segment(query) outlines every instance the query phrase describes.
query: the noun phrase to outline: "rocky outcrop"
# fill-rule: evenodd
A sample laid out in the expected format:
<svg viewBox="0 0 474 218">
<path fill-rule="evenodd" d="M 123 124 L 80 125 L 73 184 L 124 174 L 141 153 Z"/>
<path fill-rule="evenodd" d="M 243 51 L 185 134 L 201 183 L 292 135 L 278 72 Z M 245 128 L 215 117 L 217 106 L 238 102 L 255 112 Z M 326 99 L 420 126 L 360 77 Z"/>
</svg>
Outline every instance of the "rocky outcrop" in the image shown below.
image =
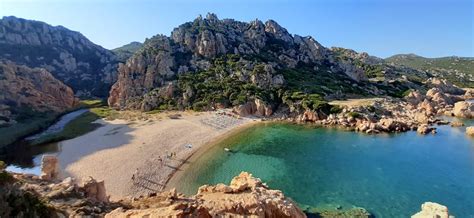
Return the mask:
<svg viewBox="0 0 474 218">
<path fill-rule="evenodd" d="M 214 186 L 207 185 L 200 187 L 198 193 L 194 196 L 187 198 L 173 190 L 156 196 L 136 199 L 132 205 L 137 205 L 141 204 L 144 209 L 129 209 L 119 208 L 106 215 L 106 217 L 125 217 L 136 216 L 138 217 L 149 216 L 153 217 L 158 215 L 163 216 L 171 216 L 184 217 L 188 216 L 199 217 L 228 217 L 245 215 L 251 217 L 307 217 L 296 205 L 293 201 L 285 197 L 281 191 L 271 190 L 258 179 L 247 173 L 243 172 L 240 175 L 234 178 L 229 186 L 222 184 L 218 184 Z"/>
<path fill-rule="evenodd" d="M 451 127 L 460 127 L 464 126 L 464 123 L 460 121 L 454 121 L 452 122 L 451 123 Z"/>
<path fill-rule="evenodd" d="M 317 111 L 313 110 L 305 110 L 303 113 L 296 118 L 298 122 L 314 122 L 325 119 L 326 117 L 327 116 Z"/>
<path fill-rule="evenodd" d="M 17 65 L 9 61 L 0 62 L 0 117 L 4 117 L 9 120 L 13 119 L 25 109 L 41 112 L 62 112 L 75 106 L 78 102 L 74 95 L 73 90 L 54 77 L 46 69 L 38 68 L 33 69 L 25 66 Z"/>
<path fill-rule="evenodd" d="M 56 156 L 52 155 L 43 155 L 41 163 L 41 173 L 40 178 L 44 180 L 55 180 L 59 178 L 59 162 Z"/>
<path fill-rule="evenodd" d="M 431 100 L 417 92 L 413 92 L 404 99 L 388 98 L 375 100 L 372 104 L 363 106 L 359 105 L 349 105 L 339 106 L 343 109 L 336 114 L 331 114 L 326 118 L 315 122 L 324 125 L 342 127 L 360 132 L 369 133 L 396 132 L 403 132 L 411 130 L 418 130 L 419 134 L 436 133 L 436 128 L 429 126 L 434 124 L 443 125 L 449 124 L 449 122 L 439 119 L 437 115 L 446 110 L 450 111 L 452 106 L 448 104 L 444 106 L 438 105 L 434 106 Z"/>
<path fill-rule="evenodd" d="M 474 118 L 474 103 L 465 101 L 461 101 L 454 104 L 453 113 L 456 117 L 467 118 Z"/>
<path fill-rule="evenodd" d="M 75 180 L 69 177 L 61 181 L 55 180 L 43 180 L 34 175 L 16 174 L 11 175 L 0 168 L 2 176 L 0 194 L 0 217 L 16 217 L 22 212 L 29 217 L 148 217 L 230 217 L 237 216 L 260 217 L 307 217 L 290 198 L 285 197 L 281 191 L 270 189 L 257 178 L 248 173 L 243 172 L 232 180 L 230 185 L 219 184 L 214 186 L 205 185 L 199 188 L 198 194 L 188 197 L 179 193 L 174 189 L 132 199 L 123 199 L 117 202 L 110 202 L 106 194 L 103 181 L 97 181 L 90 177 L 82 185 L 77 185 Z M 13 203 L 2 199 L 17 199 Z"/>
<path fill-rule="evenodd" d="M 419 91 L 417 90 L 413 90 L 415 91 L 412 91 L 406 96 L 404 98 L 409 104 L 413 105 L 417 105 L 424 101 L 425 100 L 425 96 Z"/>
<path fill-rule="evenodd" d="M 106 97 L 110 87 L 116 80 L 116 75 L 117 59 L 113 53 L 91 42 L 79 32 L 72 31 L 62 26 L 52 26 L 42 22 L 12 17 L 3 17 L 0 21 L 0 59 L 6 59 L 32 68 L 37 67 L 43 68 L 50 72 L 55 77 L 69 86 L 80 96 L 91 96 Z"/>
<path fill-rule="evenodd" d="M 0 193 L 0 216 L 3 217 L 103 217 L 105 214 L 122 205 L 121 203 L 107 202 L 101 202 L 88 197 L 87 189 L 80 185 L 77 185 L 73 179 L 69 177 L 61 181 L 56 181 L 43 180 L 38 177 L 33 175 L 17 174 L 7 174 L 8 181 L 1 184 Z M 11 199 L 15 199 L 13 202 Z"/>
<path fill-rule="evenodd" d="M 199 188 L 196 198 L 204 201 L 203 206 L 209 209 L 210 214 L 213 216 L 223 216 L 235 214 L 247 214 L 259 217 L 306 217 L 303 213 L 296 205 L 293 201 L 285 197 L 281 191 L 268 189 L 268 187 L 258 179 L 253 177 L 250 173 L 243 172 L 238 176 L 233 178 L 229 187 L 223 184 L 219 184 L 215 186 L 203 186 Z"/>
<path fill-rule="evenodd" d="M 237 106 L 233 108 L 233 111 L 237 114 L 241 116 L 247 116 L 251 115 L 262 116 L 268 116 L 272 115 L 273 111 L 271 106 L 259 99 L 255 99 L 254 101 L 250 101 L 242 105 Z"/>
<path fill-rule="evenodd" d="M 84 191 L 86 197 L 93 200 L 97 202 L 108 202 L 110 198 L 106 195 L 106 191 L 104 181 L 98 181 L 91 177 L 88 177 L 83 183 L 82 188 Z"/>
<path fill-rule="evenodd" d="M 449 94 L 458 95 L 462 95 L 466 92 L 464 90 L 456 86 L 447 80 L 434 77 L 427 80 L 426 83 L 429 87 L 433 87 L 438 89 L 445 93 Z"/>
<path fill-rule="evenodd" d="M 466 128 L 466 134 L 469 136 L 474 136 L 474 126 L 470 126 Z"/>
<path fill-rule="evenodd" d="M 423 125 L 418 126 L 417 131 L 420 134 L 425 135 L 429 133 L 434 133 L 432 134 L 436 133 L 436 128 L 430 127 L 430 126 L 426 124 L 421 124 Z"/>
<path fill-rule="evenodd" d="M 443 205 L 437 203 L 431 202 L 426 202 L 421 205 L 421 211 L 411 216 L 413 218 L 450 218 L 455 216 L 449 216 L 449 212 L 447 207 Z"/>
</svg>

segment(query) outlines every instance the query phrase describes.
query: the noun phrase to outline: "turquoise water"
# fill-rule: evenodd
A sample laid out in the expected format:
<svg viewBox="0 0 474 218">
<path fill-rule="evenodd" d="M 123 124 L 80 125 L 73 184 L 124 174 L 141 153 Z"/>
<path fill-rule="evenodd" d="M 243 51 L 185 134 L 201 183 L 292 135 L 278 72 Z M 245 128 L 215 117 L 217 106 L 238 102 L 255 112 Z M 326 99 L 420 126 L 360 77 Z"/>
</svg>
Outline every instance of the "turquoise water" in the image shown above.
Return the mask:
<svg viewBox="0 0 474 218">
<path fill-rule="evenodd" d="M 377 217 L 408 217 L 418 211 L 422 202 L 433 201 L 448 206 L 451 213 L 457 217 L 474 217 L 474 139 L 465 136 L 464 128 L 438 127 L 438 134 L 422 136 L 413 132 L 385 135 L 369 135 L 324 128 L 316 128 L 284 124 L 264 124 L 247 129 L 217 145 L 193 162 L 180 179 L 178 190 L 193 195 L 199 186 L 205 184 L 227 183 L 241 171 L 248 171 L 259 177 L 272 188 L 282 190 L 285 194 L 301 204 L 319 207 L 331 207 L 331 205 L 341 205 L 343 209 L 355 206 L 364 207 Z M 225 152 L 224 147 L 232 148 L 233 153 Z M 473 121 L 467 121 L 468 125 L 474 125 Z"/>
</svg>

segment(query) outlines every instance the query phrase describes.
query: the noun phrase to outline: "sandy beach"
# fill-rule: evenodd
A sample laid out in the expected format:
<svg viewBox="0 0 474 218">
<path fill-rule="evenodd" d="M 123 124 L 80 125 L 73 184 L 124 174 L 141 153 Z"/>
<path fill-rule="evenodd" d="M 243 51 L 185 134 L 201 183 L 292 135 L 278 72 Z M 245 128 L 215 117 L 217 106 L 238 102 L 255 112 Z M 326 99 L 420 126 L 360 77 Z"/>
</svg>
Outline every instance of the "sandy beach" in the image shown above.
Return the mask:
<svg viewBox="0 0 474 218">
<path fill-rule="evenodd" d="M 59 159 L 61 168 L 65 176 L 71 176 L 79 180 L 91 176 L 99 180 L 104 180 L 107 191 L 113 201 L 128 196 L 138 196 L 162 190 L 169 179 L 192 155 L 218 139 L 232 132 L 256 122 L 248 118 L 238 118 L 220 114 L 216 112 L 194 113 L 183 112 L 179 118 L 175 119 L 162 115 L 158 118 L 137 121 L 121 120 L 98 120 L 103 126 L 92 132 L 73 139 L 61 142 L 61 151 L 57 154 Z M 175 154 L 171 157 L 167 157 L 171 154 Z"/>
</svg>

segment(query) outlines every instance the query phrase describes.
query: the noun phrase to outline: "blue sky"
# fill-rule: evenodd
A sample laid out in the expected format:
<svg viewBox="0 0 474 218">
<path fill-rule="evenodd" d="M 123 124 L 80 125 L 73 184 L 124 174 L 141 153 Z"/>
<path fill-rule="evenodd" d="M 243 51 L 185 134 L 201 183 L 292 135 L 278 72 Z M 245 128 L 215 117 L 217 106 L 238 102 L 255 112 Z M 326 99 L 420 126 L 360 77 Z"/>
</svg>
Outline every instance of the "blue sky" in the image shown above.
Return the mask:
<svg viewBox="0 0 474 218">
<path fill-rule="evenodd" d="M 0 0 L 0 16 L 13 16 L 43 21 L 53 25 L 62 25 L 68 28 L 82 33 L 95 43 L 111 49 L 133 41 L 141 41 L 158 33 L 169 35 L 173 28 L 184 22 L 193 20 L 200 14 L 204 15 L 208 12 L 214 12 L 221 18 L 231 18 L 243 21 L 274 19 L 291 33 L 305 36 L 311 35 L 326 47 L 335 46 L 349 48 L 359 51 L 365 51 L 372 55 L 386 57 L 400 53 L 414 53 L 428 57 L 451 56 L 474 56 L 473 37 L 473 22 L 474 0 L 272 0 L 171 0 L 167 1 L 135 0 Z"/>
</svg>

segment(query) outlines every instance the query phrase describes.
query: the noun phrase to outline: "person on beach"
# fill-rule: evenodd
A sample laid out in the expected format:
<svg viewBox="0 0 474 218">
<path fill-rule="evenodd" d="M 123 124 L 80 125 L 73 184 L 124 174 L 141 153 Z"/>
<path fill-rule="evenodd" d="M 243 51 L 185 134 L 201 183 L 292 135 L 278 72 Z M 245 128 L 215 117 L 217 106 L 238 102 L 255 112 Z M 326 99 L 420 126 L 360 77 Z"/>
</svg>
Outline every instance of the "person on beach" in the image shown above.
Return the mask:
<svg viewBox="0 0 474 218">
<path fill-rule="evenodd" d="M 131 178 L 134 184 L 135 184 L 135 180 L 137 175 L 138 175 L 138 168 L 136 168 L 136 169 L 132 175 L 132 178 Z"/>
<path fill-rule="evenodd" d="M 163 166 L 163 161 L 161 157 L 162 156 L 158 156 L 158 161 L 160 162 L 160 166 Z"/>
</svg>

